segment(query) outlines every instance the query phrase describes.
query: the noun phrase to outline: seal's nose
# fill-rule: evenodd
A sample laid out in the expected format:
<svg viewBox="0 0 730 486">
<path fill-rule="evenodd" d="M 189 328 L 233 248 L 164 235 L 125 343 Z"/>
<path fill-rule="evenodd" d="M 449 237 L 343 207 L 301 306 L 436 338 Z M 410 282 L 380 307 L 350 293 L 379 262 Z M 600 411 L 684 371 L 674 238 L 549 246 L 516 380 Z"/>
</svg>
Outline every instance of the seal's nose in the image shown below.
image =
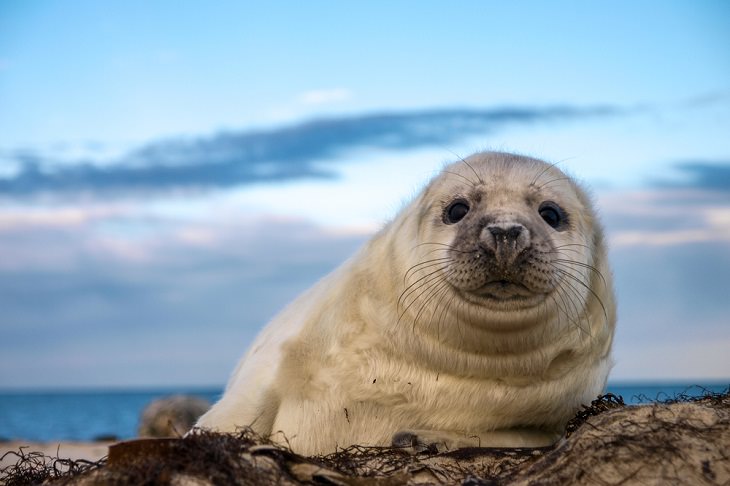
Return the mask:
<svg viewBox="0 0 730 486">
<path fill-rule="evenodd" d="M 530 236 L 529 231 L 524 225 L 513 222 L 496 222 L 488 225 L 483 229 L 480 240 L 481 246 L 493 252 L 498 261 L 505 263 L 511 263 L 515 257 L 530 245 Z"/>
<path fill-rule="evenodd" d="M 522 233 L 524 226 L 520 225 L 505 226 L 494 224 L 487 226 L 488 231 L 494 236 L 495 240 L 510 241 L 516 241 Z"/>
</svg>

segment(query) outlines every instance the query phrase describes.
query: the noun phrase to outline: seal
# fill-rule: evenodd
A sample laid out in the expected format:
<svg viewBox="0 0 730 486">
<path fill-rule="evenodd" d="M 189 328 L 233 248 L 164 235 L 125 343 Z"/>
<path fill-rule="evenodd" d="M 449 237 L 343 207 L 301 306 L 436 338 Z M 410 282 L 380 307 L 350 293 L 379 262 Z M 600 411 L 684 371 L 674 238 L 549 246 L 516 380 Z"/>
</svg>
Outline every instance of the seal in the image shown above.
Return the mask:
<svg viewBox="0 0 730 486">
<path fill-rule="evenodd" d="M 290 304 L 264 328 L 234 372 L 222 398 L 197 422 L 197 427 L 226 432 L 247 426 L 306 455 L 328 453 L 350 445 L 407 447 L 412 450 L 441 450 L 467 446 L 532 447 L 549 445 L 559 439 L 569 418 L 603 391 L 612 363 L 610 353 L 615 325 L 615 301 L 603 232 L 587 193 L 576 182 L 554 166 L 533 158 L 504 153 L 482 152 L 448 165 L 432 181 L 354 256 Z"/>
</svg>

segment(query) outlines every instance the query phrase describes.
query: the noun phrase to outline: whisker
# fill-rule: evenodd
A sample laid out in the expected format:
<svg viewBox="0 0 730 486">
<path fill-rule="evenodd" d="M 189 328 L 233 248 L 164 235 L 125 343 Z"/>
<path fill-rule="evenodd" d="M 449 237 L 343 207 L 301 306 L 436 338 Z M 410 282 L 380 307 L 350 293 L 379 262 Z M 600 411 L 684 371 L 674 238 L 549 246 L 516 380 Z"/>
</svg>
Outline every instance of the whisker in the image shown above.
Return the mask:
<svg viewBox="0 0 730 486">
<path fill-rule="evenodd" d="M 567 313 L 560 305 L 560 304 L 555 296 L 559 294 L 560 290 L 559 289 L 549 295 L 549 296 L 552 301 L 557 308 L 558 310 L 558 315 L 562 314 L 561 313 L 567 317 L 569 321 L 571 320 Z"/>
<path fill-rule="evenodd" d="M 445 246 L 449 248 L 456 248 L 452 245 L 446 244 L 447 243 L 435 242 L 423 242 L 412 247 L 412 249 L 415 249 L 421 246 L 428 245 L 438 245 Z"/>
<path fill-rule="evenodd" d="M 460 319 L 457 319 L 457 330 L 460 336 L 460 344 L 463 348 L 464 342 L 464 336 L 465 338 L 464 327 L 465 326 Z M 466 301 L 461 299 L 461 308 L 467 307 L 466 308 L 469 315 L 471 310 L 471 306 L 467 306 Z M 471 316 L 467 315 L 465 319 L 470 320 Z"/>
<path fill-rule="evenodd" d="M 549 165 L 534 178 L 530 185 L 534 186 L 537 182 L 547 171 L 568 160 L 570 160 L 574 157 L 569 157 L 564 159 L 563 159 Z"/>
<path fill-rule="evenodd" d="M 582 331 L 586 334 L 590 336 L 590 333 L 583 328 L 580 323 L 580 317 L 581 313 L 578 308 L 574 300 L 568 297 L 564 292 L 568 293 L 566 287 L 560 287 L 557 293 L 560 297 L 563 303 L 564 307 L 564 313 L 569 320 L 574 324 Z M 567 298 L 570 303 L 575 314 L 572 319 L 568 310 L 568 304 L 565 299 Z"/>
<path fill-rule="evenodd" d="M 477 185 L 476 184 L 468 178 L 460 174 L 450 171 L 446 170 L 442 170 L 441 172 L 459 177 L 464 180 L 470 185 L 473 187 Z"/>
<path fill-rule="evenodd" d="M 423 304 L 419 310 L 414 318 L 414 331 L 415 329 L 415 324 L 419 321 L 421 313 L 428 307 L 430 302 L 438 295 L 443 291 L 448 288 L 448 282 L 444 279 L 437 284 L 430 290 L 428 295 Z M 433 313 L 429 322 L 430 323 L 433 318 Z"/>
<path fill-rule="evenodd" d="M 432 252 L 439 251 L 445 251 L 450 250 L 457 253 L 467 254 L 476 252 L 476 249 L 472 250 L 460 250 L 455 246 L 437 242 L 428 242 L 424 243 L 421 243 L 412 247 L 412 251 L 419 247 L 425 245 L 440 245 L 446 248 L 438 248 L 430 251 Z"/>
<path fill-rule="evenodd" d="M 445 276 L 437 275 L 433 278 L 419 286 L 416 290 L 422 290 L 419 294 L 415 295 L 412 301 L 404 308 L 402 313 L 398 316 L 397 324 L 399 323 L 413 304 L 419 300 L 419 298 L 425 294 L 433 292 L 435 287 L 446 281 L 446 279 L 450 273 L 447 273 Z M 439 281 L 440 278 L 444 280 Z M 414 324 L 415 326 L 415 319 Z"/>
<path fill-rule="evenodd" d="M 484 184 L 484 181 L 479 175 L 472 165 L 470 164 L 464 159 L 460 157 L 459 157 L 461 161 L 462 162 L 470 168 L 471 170 L 475 175 L 480 184 Z"/>
<path fill-rule="evenodd" d="M 407 280 L 409 275 L 412 271 L 414 274 L 417 272 L 436 265 L 446 263 L 452 259 L 449 257 L 440 257 L 421 262 L 414 265 L 407 270 L 404 276 L 403 282 L 405 286 Z"/>
<path fill-rule="evenodd" d="M 590 250 L 591 249 L 588 245 L 579 243 L 567 243 L 555 247 L 556 249 L 560 249 L 572 246 L 577 246 L 585 248 Z"/>
<path fill-rule="evenodd" d="M 590 329 L 590 323 L 587 318 L 585 306 L 577 304 L 582 304 L 585 300 L 585 298 L 580 291 L 573 283 L 568 280 L 562 282 L 568 286 L 565 289 L 567 295 L 569 294 L 576 299 L 569 299 L 574 303 L 577 301 L 575 308 L 576 312 L 576 316 L 580 318 L 581 321 L 585 321 L 588 326 L 589 332 L 585 333 L 589 336 L 591 336 Z M 585 329 L 580 328 L 585 332 Z"/>
<path fill-rule="evenodd" d="M 609 287 L 603 275 L 597 268 L 592 265 L 585 263 L 572 260 L 556 259 L 551 262 L 563 266 L 563 267 L 573 265 L 588 269 L 594 272 L 602 281 L 605 288 Z"/>
<path fill-rule="evenodd" d="M 547 166 L 536 176 L 530 184 L 530 186 L 534 186 L 540 178 L 544 174 L 549 170 L 561 163 L 563 161 L 558 161 Z"/>
<path fill-rule="evenodd" d="M 452 151 L 447 149 L 447 150 L 460 160 L 463 163 L 469 167 L 476 177 L 477 181 L 482 184 L 484 184 L 484 182 L 472 165 L 470 164 L 462 157 L 456 153 Z M 478 185 L 477 184 L 472 182 L 473 187 L 474 186 Z"/>
<path fill-rule="evenodd" d="M 559 268 L 555 268 L 558 272 L 563 274 L 563 275 L 567 276 L 584 287 L 595 297 L 602 309 L 606 321 L 608 321 L 608 315 L 607 310 L 602 300 L 592 288 L 584 282 L 569 272 L 565 270 Z"/>
<path fill-rule="evenodd" d="M 397 307 L 400 307 L 409 294 L 418 289 L 422 285 L 428 283 L 432 279 L 434 275 L 439 276 L 438 274 L 444 269 L 448 267 L 448 264 L 443 264 L 443 266 L 432 271 L 421 277 L 416 280 L 403 290 L 397 302 Z M 414 288 L 417 284 L 418 286 Z"/>
<path fill-rule="evenodd" d="M 540 190 L 542 189 L 546 186 L 555 182 L 556 182 L 564 180 L 570 180 L 570 178 L 568 177 L 559 177 L 561 178 L 556 178 L 546 182 L 536 187 Z"/>
<path fill-rule="evenodd" d="M 437 338 L 440 343 L 440 334 L 441 324 L 445 321 L 445 317 L 449 308 L 450 308 L 451 304 L 456 296 L 456 293 L 452 293 L 451 298 L 447 302 L 443 309 L 442 309 L 441 313 L 437 322 Z"/>
</svg>

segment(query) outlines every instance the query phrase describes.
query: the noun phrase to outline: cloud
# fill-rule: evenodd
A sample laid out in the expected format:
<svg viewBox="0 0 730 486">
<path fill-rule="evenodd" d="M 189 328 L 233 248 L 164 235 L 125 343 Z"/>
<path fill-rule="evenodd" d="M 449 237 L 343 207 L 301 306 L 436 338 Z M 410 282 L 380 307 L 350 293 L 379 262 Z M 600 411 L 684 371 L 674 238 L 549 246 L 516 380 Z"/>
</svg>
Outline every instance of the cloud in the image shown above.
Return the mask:
<svg viewBox="0 0 730 486">
<path fill-rule="evenodd" d="M 72 194 L 79 193 L 104 194 L 221 188 L 257 183 L 303 179 L 336 177 L 337 173 L 330 163 L 346 154 L 348 150 L 365 147 L 396 150 L 404 150 L 430 146 L 447 146 L 466 137 L 495 131 L 509 125 L 611 116 L 626 113 L 620 109 L 603 106 L 583 108 L 557 106 L 546 108 L 509 108 L 486 110 L 452 109 L 381 113 L 360 116 L 320 119 L 276 129 L 225 133 L 196 139 L 172 139 L 153 142 L 111 161 L 92 160 L 62 161 L 26 151 L 5 154 L 4 158 L 18 168 L 15 173 L 0 179 L 0 196 L 17 197 L 46 193 Z"/>
<path fill-rule="evenodd" d="M 730 255 L 727 244 L 722 242 L 710 242 L 657 247 L 635 247 L 613 248 L 611 255 L 617 277 L 616 286 L 622 298 L 621 314 L 629 312 L 644 319 L 643 330 L 647 332 L 678 321 L 684 332 L 691 332 L 691 328 L 685 328 L 684 324 L 708 322 L 724 323 L 716 329 L 726 329 L 727 317 L 727 276 L 730 271 Z M 672 336 L 657 336 L 657 340 Z"/>
<path fill-rule="evenodd" d="M 305 178 L 320 178 L 333 177 L 333 172 L 315 168 L 306 163 L 279 163 L 260 159 L 244 150 L 233 149 L 230 153 L 224 146 L 228 143 L 224 137 L 213 142 L 203 140 L 198 146 L 184 142 L 162 142 L 142 148 L 114 164 L 102 165 L 82 161 L 72 165 L 65 162 L 63 166 L 53 167 L 53 161 L 28 154 L 20 154 L 15 157 L 21 164 L 18 174 L 0 180 L 0 194 L 15 196 L 48 192 L 61 193 L 86 192 L 100 194 L 135 192 L 152 192 L 176 189 L 193 189 L 213 187 L 227 187 L 248 183 Z M 213 146 L 220 142 L 218 147 Z"/>
<path fill-rule="evenodd" d="M 712 228 L 704 229 L 654 232 L 640 231 L 625 231 L 614 235 L 611 241 L 612 245 L 617 247 L 632 246 L 665 246 L 721 241 L 725 241 L 730 243 L 730 229 L 725 225 L 718 234 Z"/>
<path fill-rule="evenodd" d="M 692 108 L 702 108 L 715 106 L 723 104 L 729 100 L 730 100 L 730 91 L 716 91 L 712 92 L 709 92 L 689 98 L 680 103 L 681 106 Z"/>
<path fill-rule="evenodd" d="M 648 187 L 663 189 L 678 189 L 682 188 L 716 192 L 725 195 L 726 199 L 730 201 L 730 161 L 724 160 L 689 160 L 675 162 L 668 164 L 668 169 L 673 169 L 673 173 L 653 178 L 647 181 Z"/>
<path fill-rule="evenodd" d="M 132 384 L 222 384 L 258 329 L 297 295 L 351 255 L 367 236 L 356 233 L 334 233 L 301 220 L 269 218 L 217 218 L 213 215 L 200 221 L 162 220 L 148 222 L 156 231 L 134 239 L 106 233 L 103 229 L 117 219 L 132 225 L 149 216 L 129 212 L 110 216 L 105 222 L 88 216 L 67 231 L 50 223 L 44 226 L 40 220 L 31 228 L 19 226 L 5 228 L 0 239 L 0 305 L 4 312 L 0 328 L 0 387 L 117 385 Z"/>
<path fill-rule="evenodd" d="M 702 383 L 711 380 L 728 380 L 730 367 L 730 355 L 727 351 L 730 347 L 730 339 L 726 334 L 716 336 L 711 339 L 686 333 L 682 338 L 681 346 L 675 341 L 656 343 L 645 339 L 638 341 L 630 339 L 617 339 L 614 349 L 614 360 L 616 364 L 611 373 L 611 380 L 651 381 L 660 380 L 669 382 Z M 663 334 L 660 329 L 657 334 Z"/>
<path fill-rule="evenodd" d="M 352 94 L 350 90 L 343 88 L 336 88 L 332 89 L 327 89 L 307 91 L 299 96 L 299 101 L 304 104 L 311 105 L 319 105 L 339 102 L 347 100 L 351 98 Z"/>
<path fill-rule="evenodd" d="M 606 192 L 599 194 L 598 203 L 607 230 L 619 313 L 615 350 L 616 366 L 612 374 L 613 379 L 646 379 L 687 380 L 714 378 L 727 378 L 727 354 L 721 350 L 727 342 L 727 276 L 730 271 L 730 198 L 727 191 L 715 189 L 723 185 L 705 179 L 716 169 L 706 170 L 702 164 L 691 164 L 691 173 L 702 174 L 674 184 L 656 183 L 644 190 Z"/>
<path fill-rule="evenodd" d="M 673 165 L 679 171 L 679 177 L 650 181 L 647 188 L 642 190 L 603 192 L 599 198 L 599 203 L 612 245 L 617 247 L 666 246 L 700 243 L 730 243 L 730 163 L 716 162 L 684 162 Z"/>
<path fill-rule="evenodd" d="M 70 228 L 77 227 L 94 220 L 105 219 L 120 213 L 121 208 L 101 207 L 94 207 L 90 208 L 76 207 L 45 208 L 31 207 L 4 209 L 0 210 L 0 233 L 14 229 L 28 229 L 36 227 L 57 228 Z"/>
<path fill-rule="evenodd" d="M 730 162 L 725 161 L 715 162 L 699 161 L 701 162 L 684 162 L 676 164 L 676 168 L 680 170 L 688 179 L 682 183 L 675 183 L 674 185 L 699 188 L 716 191 L 726 191 L 726 194 L 730 194 Z"/>
</svg>

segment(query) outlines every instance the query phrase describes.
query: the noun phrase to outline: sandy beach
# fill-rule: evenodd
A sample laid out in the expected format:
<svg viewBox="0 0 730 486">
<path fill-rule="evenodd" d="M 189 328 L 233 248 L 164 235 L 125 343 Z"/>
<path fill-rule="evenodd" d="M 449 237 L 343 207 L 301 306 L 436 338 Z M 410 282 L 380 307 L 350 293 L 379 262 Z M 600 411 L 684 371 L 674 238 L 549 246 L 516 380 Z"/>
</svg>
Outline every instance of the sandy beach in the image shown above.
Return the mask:
<svg viewBox="0 0 730 486">
<path fill-rule="evenodd" d="M 54 441 L 42 443 L 29 441 L 15 440 L 7 442 L 0 442 L 0 469 L 16 463 L 20 457 L 8 452 L 18 452 L 22 446 L 24 452 L 28 453 L 33 452 L 40 452 L 47 456 L 54 458 L 68 458 L 77 460 L 82 459 L 92 461 L 96 461 L 107 455 L 109 445 L 113 444 L 113 441 L 84 442 Z"/>
</svg>

